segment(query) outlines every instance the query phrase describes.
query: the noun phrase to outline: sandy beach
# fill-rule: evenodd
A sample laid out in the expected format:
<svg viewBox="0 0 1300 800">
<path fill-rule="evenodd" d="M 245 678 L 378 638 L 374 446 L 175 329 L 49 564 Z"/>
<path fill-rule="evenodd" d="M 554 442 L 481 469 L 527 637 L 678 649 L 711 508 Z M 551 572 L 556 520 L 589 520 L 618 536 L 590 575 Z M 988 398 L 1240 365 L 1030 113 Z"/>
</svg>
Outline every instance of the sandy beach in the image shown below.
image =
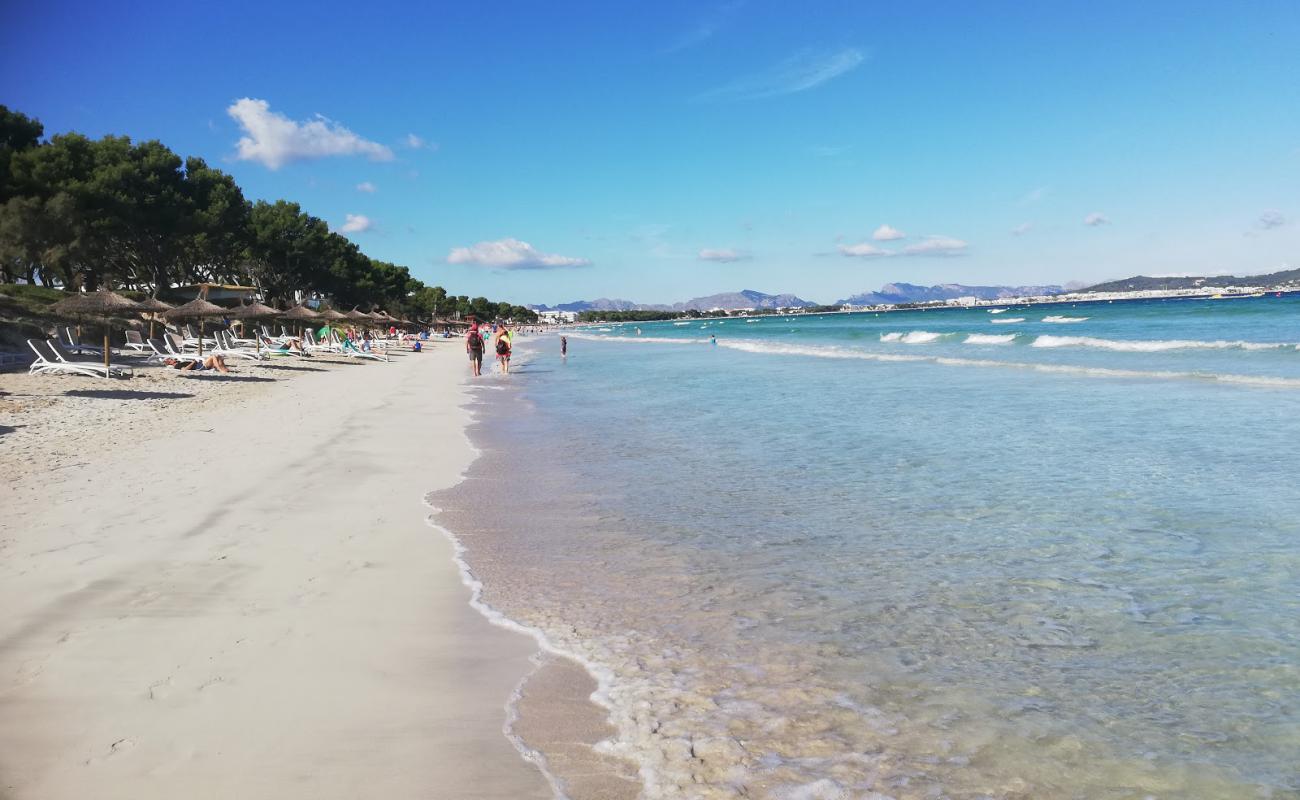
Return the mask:
<svg viewBox="0 0 1300 800">
<path fill-rule="evenodd" d="M 463 355 L 457 343 L 438 343 L 424 353 L 402 355 L 389 364 L 307 360 L 238 369 L 238 381 L 151 371 L 129 382 L 0 375 L 0 492 L 0 790 L 4 798 L 344 797 L 545 798 L 553 794 L 541 772 L 521 757 L 503 733 L 507 701 L 531 665 L 534 641 L 492 625 L 470 607 L 447 540 L 428 525 L 424 494 L 455 484 L 475 455 L 467 439 Z"/>
</svg>

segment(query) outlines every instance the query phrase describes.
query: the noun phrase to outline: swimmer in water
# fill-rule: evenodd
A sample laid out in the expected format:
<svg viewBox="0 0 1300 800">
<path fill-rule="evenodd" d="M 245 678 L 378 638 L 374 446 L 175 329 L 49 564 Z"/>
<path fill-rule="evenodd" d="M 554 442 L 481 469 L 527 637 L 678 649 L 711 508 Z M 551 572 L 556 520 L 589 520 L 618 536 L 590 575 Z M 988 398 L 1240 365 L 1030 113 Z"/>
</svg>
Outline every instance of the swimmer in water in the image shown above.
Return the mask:
<svg viewBox="0 0 1300 800">
<path fill-rule="evenodd" d="M 713 345 L 717 345 L 716 335 L 711 335 L 710 338 L 710 343 Z"/>
</svg>

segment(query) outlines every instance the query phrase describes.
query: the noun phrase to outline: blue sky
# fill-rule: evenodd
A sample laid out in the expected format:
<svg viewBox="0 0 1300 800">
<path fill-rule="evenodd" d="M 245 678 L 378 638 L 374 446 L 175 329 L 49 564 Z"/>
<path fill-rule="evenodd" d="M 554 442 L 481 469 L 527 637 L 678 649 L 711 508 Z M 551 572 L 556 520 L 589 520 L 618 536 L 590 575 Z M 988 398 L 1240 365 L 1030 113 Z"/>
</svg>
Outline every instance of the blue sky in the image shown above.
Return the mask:
<svg viewBox="0 0 1300 800">
<path fill-rule="evenodd" d="M 251 199 L 291 199 L 351 237 L 370 255 L 410 266 L 418 277 L 460 293 L 544 304 L 603 295 L 657 303 L 746 287 L 830 302 L 886 282 L 1059 283 L 1146 274 L 1270 271 L 1300 263 L 1300 2 L 818 3 L 752 2 L 370 4 L 230 2 L 210 5 L 43 2 L 8 8 L 0 35 L 0 102 L 42 119 L 48 134 L 69 131 L 160 139 L 182 155 L 198 155 L 232 173 Z"/>
</svg>

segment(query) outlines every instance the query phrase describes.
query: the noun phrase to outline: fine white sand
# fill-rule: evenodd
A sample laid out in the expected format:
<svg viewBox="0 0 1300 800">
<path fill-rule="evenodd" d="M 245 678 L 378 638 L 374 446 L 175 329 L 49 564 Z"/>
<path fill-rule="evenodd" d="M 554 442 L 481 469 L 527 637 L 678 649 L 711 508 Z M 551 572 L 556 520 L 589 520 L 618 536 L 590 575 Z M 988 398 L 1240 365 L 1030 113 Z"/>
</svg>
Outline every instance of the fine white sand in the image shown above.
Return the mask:
<svg viewBox="0 0 1300 800">
<path fill-rule="evenodd" d="M 245 367 L 240 374 L 274 376 L 276 381 L 201 384 L 202 378 L 172 380 L 162 389 L 146 382 L 0 376 L 0 547 L 0 798 L 547 798 L 551 792 L 538 770 L 520 758 L 501 731 L 510 692 L 528 670 L 532 641 L 489 624 L 469 607 L 446 541 L 425 523 L 424 492 L 454 484 L 474 455 L 464 435 L 464 356 L 457 343 L 380 364 L 307 362 L 287 375 Z M 194 393 L 197 397 L 137 397 L 140 392 Z"/>
</svg>

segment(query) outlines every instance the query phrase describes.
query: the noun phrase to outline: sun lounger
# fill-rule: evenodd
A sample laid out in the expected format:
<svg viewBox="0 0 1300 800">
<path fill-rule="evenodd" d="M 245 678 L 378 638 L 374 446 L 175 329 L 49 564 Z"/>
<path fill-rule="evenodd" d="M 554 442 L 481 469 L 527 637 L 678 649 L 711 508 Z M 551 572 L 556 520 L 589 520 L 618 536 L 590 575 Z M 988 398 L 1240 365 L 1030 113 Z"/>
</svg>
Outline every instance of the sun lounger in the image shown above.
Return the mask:
<svg viewBox="0 0 1300 800">
<path fill-rule="evenodd" d="M 157 362 L 161 363 L 168 358 L 173 358 L 177 357 L 168 350 L 167 343 L 161 339 L 150 337 L 146 342 L 151 352 L 145 363 Z"/>
<path fill-rule="evenodd" d="M 65 344 L 68 349 L 78 354 L 87 353 L 97 354 L 102 356 L 103 352 L 102 347 L 87 345 L 80 343 L 78 338 L 71 327 L 64 327 L 65 342 L 60 342 L 61 345 Z"/>
<path fill-rule="evenodd" d="M 309 353 L 320 352 L 337 352 L 329 343 L 323 344 L 318 343 L 312 331 L 308 328 L 304 333 L 302 341 L 302 345 L 305 351 Z"/>
<path fill-rule="evenodd" d="M 349 357 L 388 362 L 389 360 L 387 356 L 371 352 L 363 351 L 357 348 L 348 340 L 344 340 L 341 344 L 340 352 Z"/>
<path fill-rule="evenodd" d="M 191 358 L 197 356 L 197 341 L 192 344 L 183 340 L 178 335 L 168 332 L 164 334 L 164 341 L 169 356 L 181 358 L 187 357 Z M 190 348 L 194 348 L 192 352 Z"/>
<path fill-rule="evenodd" d="M 131 370 L 117 366 L 104 367 L 103 363 L 79 358 L 69 352 L 56 340 L 28 339 L 27 343 L 38 358 L 29 368 L 30 374 L 49 373 L 79 374 L 96 377 L 124 376 Z"/>
<path fill-rule="evenodd" d="M 254 351 L 239 347 L 234 344 L 232 337 L 225 331 L 215 331 L 216 343 L 211 349 L 211 354 L 227 357 L 238 357 L 256 361 L 264 359 L 262 355 Z"/>
<path fill-rule="evenodd" d="M 125 343 L 125 349 L 138 353 L 148 353 L 149 351 L 139 332 L 132 330 L 127 330 L 125 333 L 126 342 Z"/>
</svg>

